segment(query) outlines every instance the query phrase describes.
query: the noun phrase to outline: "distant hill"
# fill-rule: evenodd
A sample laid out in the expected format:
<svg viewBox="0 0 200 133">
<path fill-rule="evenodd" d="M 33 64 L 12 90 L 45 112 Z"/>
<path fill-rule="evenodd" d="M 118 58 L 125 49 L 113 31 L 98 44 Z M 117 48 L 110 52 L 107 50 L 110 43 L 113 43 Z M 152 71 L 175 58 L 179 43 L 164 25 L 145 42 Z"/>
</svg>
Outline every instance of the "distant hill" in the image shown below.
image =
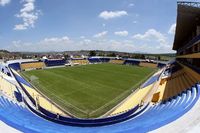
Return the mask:
<svg viewBox="0 0 200 133">
<path fill-rule="evenodd" d="M 0 50 L 0 53 L 11 53 L 9 51 L 5 50 Z"/>
<path fill-rule="evenodd" d="M 143 53 L 138 51 L 133 53 L 124 52 L 112 51 L 93 50 L 85 50 L 73 51 L 55 52 L 10 52 L 6 50 L 0 50 L 0 59 L 11 59 L 28 58 L 38 58 L 38 59 L 43 56 L 50 56 L 53 58 L 59 58 L 63 56 L 64 55 L 68 55 L 68 58 L 71 54 L 72 55 L 76 56 L 81 57 L 81 55 L 89 56 L 91 51 L 95 52 L 95 55 L 98 56 L 106 56 L 115 57 L 117 56 L 125 58 L 130 58 L 143 59 L 147 58 L 148 59 L 161 60 L 165 61 L 170 60 L 174 58 L 175 58 L 176 54 L 174 53 L 155 54 Z"/>
<path fill-rule="evenodd" d="M 21 56 L 21 54 L 20 53 L 12 52 L 5 50 L 0 50 L 0 59 L 11 59 L 20 58 Z"/>
<path fill-rule="evenodd" d="M 10 56 L 10 52 L 6 50 L 0 50 L 0 59 L 5 58 L 11 57 Z"/>
</svg>

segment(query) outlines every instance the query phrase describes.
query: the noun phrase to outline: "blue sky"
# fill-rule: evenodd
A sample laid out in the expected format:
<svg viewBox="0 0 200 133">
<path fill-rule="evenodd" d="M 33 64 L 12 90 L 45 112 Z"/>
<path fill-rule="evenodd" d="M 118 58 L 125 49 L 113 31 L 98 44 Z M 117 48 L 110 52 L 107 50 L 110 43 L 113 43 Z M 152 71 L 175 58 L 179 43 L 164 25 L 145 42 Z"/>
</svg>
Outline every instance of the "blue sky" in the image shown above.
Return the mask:
<svg viewBox="0 0 200 133">
<path fill-rule="evenodd" d="M 175 52 L 171 50 L 173 42 L 176 19 L 177 4 L 175 0 L 0 0 L 0 49 L 6 49 L 12 51 L 57 51 L 80 50 L 90 50 L 94 49 L 105 50 L 111 50 L 129 52 L 134 52 L 136 51 L 152 53 L 158 53 Z"/>
</svg>

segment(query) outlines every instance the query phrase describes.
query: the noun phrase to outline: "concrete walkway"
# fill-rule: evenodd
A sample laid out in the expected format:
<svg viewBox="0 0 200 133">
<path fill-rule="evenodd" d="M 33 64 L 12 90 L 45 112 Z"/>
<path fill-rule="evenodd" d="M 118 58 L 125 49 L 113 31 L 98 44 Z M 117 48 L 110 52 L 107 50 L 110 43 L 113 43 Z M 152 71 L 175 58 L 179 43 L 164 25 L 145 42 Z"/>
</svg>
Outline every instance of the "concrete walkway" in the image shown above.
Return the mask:
<svg viewBox="0 0 200 133">
<path fill-rule="evenodd" d="M 162 127 L 156 130 L 152 131 L 152 133 L 174 133 L 172 132 L 181 133 L 198 133 L 200 130 L 200 100 L 198 100 L 194 107 L 191 110 L 181 117 L 173 122 L 169 123 L 169 124 Z"/>
<path fill-rule="evenodd" d="M 0 121 L 0 132 L 3 133 L 22 133 L 20 131 L 16 130 L 16 129 L 11 127 L 4 123 L 5 122 Z"/>
</svg>

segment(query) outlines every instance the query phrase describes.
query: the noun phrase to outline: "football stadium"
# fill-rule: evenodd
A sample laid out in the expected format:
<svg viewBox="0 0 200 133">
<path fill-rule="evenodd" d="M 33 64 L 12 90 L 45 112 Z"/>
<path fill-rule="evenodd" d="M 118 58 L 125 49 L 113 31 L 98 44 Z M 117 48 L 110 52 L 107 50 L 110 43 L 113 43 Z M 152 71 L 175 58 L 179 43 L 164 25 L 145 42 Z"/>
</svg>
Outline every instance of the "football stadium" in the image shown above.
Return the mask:
<svg viewBox="0 0 200 133">
<path fill-rule="evenodd" d="M 167 62 L 157 61 L 148 61 L 144 59 L 122 58 L 103 56 L 91 56 L 86 58 L 54 59 L 43 58 L 39 60 L 33 59 L 23 59 L 3 61 L 0 65 L 0 120 L 8 127 L 12 128 L 14 132 L 41 133 L 64 133 L 71 132 L 75 133 L 98 132 L 98 133 L 105 132 L 111 133 L 128 132 L 132 133 L 157 132 L 167 133 L 170 132 L 198 132 L 200 128 L 200 117 L 199 113 L 200 105 L 200 18 L 200 3 L 196 2 L 177 2 L 177 14 L 175 35 L 172 49 L 176 51 L 176 58 Z"/>
</svg>

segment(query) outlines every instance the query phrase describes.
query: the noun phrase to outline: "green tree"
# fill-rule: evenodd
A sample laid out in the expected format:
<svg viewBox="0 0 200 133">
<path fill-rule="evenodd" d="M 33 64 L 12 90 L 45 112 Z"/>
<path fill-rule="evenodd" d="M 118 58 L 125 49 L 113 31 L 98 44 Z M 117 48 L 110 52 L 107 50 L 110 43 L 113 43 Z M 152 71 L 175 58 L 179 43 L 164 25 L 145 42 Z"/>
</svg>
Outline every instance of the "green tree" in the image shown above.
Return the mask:
<svg viewBox="0 0 200 133">
<path fill-rule="evenodd" d="M 105 53 L 101 52 L 97 55 L 100 56 L 104 56 L 104 54 Z"/>
<path fill-rule="evenodd" d="M 64 58 L 66 61 L 69 57 L 69 55 L 68 54 L 64 54 Z"/>
<path fill-rule="evenodd" d="M 145 59 L 145 55 L 143 53 L 141 56 L 141 59 Z"/>
<path fill-rule="evenodd" d="M 161 57 L 159 56 L 156 58 L 159 60 L 161 60 Z"/>
<path fill-rule="evenodd" d="M 116 55 L 113 51 L 113 53 L 111 53 L 107 56 L 113 57 L 116 57 Z"/>
<path fill-rule="evenodd" d="M 96 56 L 96 53 L 93 49 L 91 52 L 90 50 L 89 56 Z"/>
</svg>

